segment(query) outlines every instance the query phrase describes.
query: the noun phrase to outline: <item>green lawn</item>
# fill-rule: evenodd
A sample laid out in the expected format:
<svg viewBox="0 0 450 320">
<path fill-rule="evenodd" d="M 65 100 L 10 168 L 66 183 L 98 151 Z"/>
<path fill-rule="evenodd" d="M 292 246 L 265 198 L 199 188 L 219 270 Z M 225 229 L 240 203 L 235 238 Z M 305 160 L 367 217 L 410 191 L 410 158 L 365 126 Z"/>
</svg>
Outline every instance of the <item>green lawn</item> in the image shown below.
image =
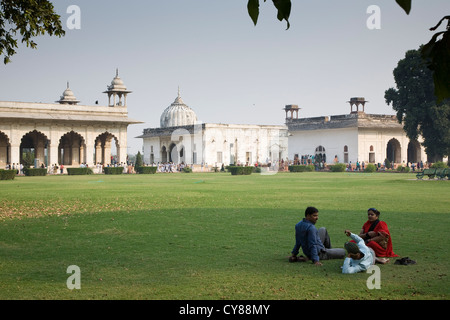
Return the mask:
<svg viewBox="0 0 450 320">
<path fill-rule="evenodd" d="M 281 173 L 274 175 L 231 176 L 227 173 L 182 174 L 19 177 L 12 181 L 0 181 L 0 299 L 203 299 L 346 299 L 450 299 L 449 274 L 450 268 L 448 228 L 450 224 L 450 181 L 417 181 L 414 174 L 382 173 Z M 388 223 L 392 235 L 394 251 L 402 257 L 407 256 L 417 261 L 416 265 L 402 266 L 394 264 L 394 257 L 388 265 L 381 265 L 381 289 L 367 289 L 368 273 L 341 275 L 342 260 L 324 261 L 321 268 L 308 263 L 288 263 L 286 258 L 294 245 L 294 226 L 304 215 L 304 210 L 309 204 L 319 209 L 318 227 L 327 226 L 334 247 L 342 247 L 346 240 L 345 229 L 358 233 L 367 217 L 367 208 L 375 207 L 382 212 L 380 218 Z M 70 275 L 66 271 L 71 264 L 81 269 L 81 289 L 68 290 L 66 281 Z"/>
</svg>

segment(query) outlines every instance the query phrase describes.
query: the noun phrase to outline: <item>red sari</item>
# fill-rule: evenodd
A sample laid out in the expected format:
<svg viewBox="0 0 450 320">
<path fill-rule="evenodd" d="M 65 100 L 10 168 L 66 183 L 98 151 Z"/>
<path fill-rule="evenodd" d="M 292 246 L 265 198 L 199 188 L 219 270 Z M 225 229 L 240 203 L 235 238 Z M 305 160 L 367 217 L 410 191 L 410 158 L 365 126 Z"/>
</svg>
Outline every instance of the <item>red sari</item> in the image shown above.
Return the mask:
<svg viewBox="0 0 450 320">
<path fill-rule="evenodd" d="M 377 257 L 399 257 L 393 251 L 392 240 L 388 228 L 387 224 L 383 221 L 379 221 L 378 223 L 372 231 L 374 231 L 378 233 L 382 233 L 388 236 L 388 240 L 386 249 L 376 242 L 372 241 L 366 242 L 367 246 L 373 249 Z M 363 226 L 363 233 L 368 233 L 373 222 L 367 221 Z"/>
</svg>

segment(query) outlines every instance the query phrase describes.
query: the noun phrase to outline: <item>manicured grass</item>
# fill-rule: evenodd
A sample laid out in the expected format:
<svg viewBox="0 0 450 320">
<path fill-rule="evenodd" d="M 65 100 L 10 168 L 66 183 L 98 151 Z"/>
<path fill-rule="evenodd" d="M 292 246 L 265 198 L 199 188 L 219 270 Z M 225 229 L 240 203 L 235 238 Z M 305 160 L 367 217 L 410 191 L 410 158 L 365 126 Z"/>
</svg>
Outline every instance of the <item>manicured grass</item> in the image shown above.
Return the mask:
<svg viewBox="0 0 450 320">
<path fill-rule="evenodd" d="M 450 266 L 448 230 L 450 219 L 450 181 L 417 181 L 414 174 L 380 173 L 306 173 L 281 173 L 271 176 L 256 174 L 248 176 L 233 176 L 227 173 L 131 175 L 109 176 L 103 175 L 75 176 L 19 177 L 11 181 L 0 181 L 0 299 L 298 299 L 449 299 L 448 279 Z M 308 263 L 288 263 L 286 258 L 294 245 L 294 225 L 304 217 L 304 209 L 311 204 L 320 210 L 317 227 L 327 226 L 334 247 L 342 247 L 346 240 L 345 229 L 358 233 L 367 217 L 366 212 L 370 206 L 381 210 L 381 219 L 388 223 L 393 239 L 394 251 L 402 257 L 407 256 L 417 261 L 417 265 L 401 266 L 394 264 L 394 257 L 388 265 L 381 265 L 381 289 L 368 290 L 366 282 L 370 274 L 343 275 L 340 268 L 342 260 L 324 261 L 321 268 Z M 69 276 L 65 271 L 69 265 L 77 265 L 81 271 L 81 289 L 69 290 L 65 284 Z"/>
</svg>

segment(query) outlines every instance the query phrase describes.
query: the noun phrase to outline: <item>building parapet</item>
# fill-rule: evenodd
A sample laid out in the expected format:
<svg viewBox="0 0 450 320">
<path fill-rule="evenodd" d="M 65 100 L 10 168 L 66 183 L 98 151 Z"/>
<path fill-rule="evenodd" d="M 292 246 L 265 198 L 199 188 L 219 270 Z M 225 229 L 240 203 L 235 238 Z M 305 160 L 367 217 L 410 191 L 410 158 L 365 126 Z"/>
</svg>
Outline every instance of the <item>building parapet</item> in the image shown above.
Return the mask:
<svg viewBox="0 0 450 320">
<path fill-rule="evenodd" d="M 5 101 L 0 101 L 0 118 L 5 119 L 30 120 L 63 121 L 86 121 L 91 122 L 93 121 L 118 122 L 130 124 L 139 123 L 143 122 L 128 118 L 127 107 L 118 107 L 114 108 L 103 106 L 72 105 L 64 104 L 40 103 Z"/>
<path fill-rule="evenodd" d="M 264 129 L 271 130 L 271 129 L 283 131 L 287 131 L 288 127 L 285 125 L 254 125 L 232 124 L 227 124 L 205 123 L 199 123 L 199 124 L 183 126 L 177 126 L 160 128 L 147 128 L 143 130 L 143 134 L 135 138 L 144 138 L 166 136 L 170 136 L 174 132 L 178 130 L 187 130 L 190 134 L 194 134 L 196 130 L 203 130 L 206 128 L 216 128 L 223 129 L 221 128 L 234 129 L 253 129 L 257 130 Z"/>
<path fill-rule="evenodd" d="M 296 119 L 286 119 L 286 124 L 288 127 L 289 131 L 316 130 L 327 129 L 350 128 L 398 128 L 402 129 L 402 124 L 398 122 L 396 116 L 394 115 L 367 114 L 363 112 L 355 112 L 348 114 L 340 115 L 316 117 Z"/>
</svg>

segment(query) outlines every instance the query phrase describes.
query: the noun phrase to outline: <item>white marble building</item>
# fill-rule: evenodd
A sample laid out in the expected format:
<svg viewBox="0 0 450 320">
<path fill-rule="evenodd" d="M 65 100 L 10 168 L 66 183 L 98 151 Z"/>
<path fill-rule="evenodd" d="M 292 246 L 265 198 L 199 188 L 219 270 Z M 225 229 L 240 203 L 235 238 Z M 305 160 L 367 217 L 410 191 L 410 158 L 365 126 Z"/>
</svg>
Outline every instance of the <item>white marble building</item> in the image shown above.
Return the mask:
<svg viewBox="0 0 450 320">
<path fill-rule="evenodd" d="M 340 163 L 383 163 L 386 158 L 397 164 L 427 161 L 421 138 L 417 141 L 410 141 L 395 116 L 370 114 L 365 113 L 365 98 L 350 98 L 350 114 L 309 118 L 299 118 L 299 106 L 290 104 L 285 107 L 286 125 L 260 125 L 199 123 L 195 111 L 185 104 L 178 91 L 177 99 L 161 113 L 159 128 L 147 128 L 139 138 L 143 138 L 143 155 L 145 164 L 174 162 L 212 167 L 233 164 L 249 165 L 275 163 L 282 159 L 292 161 L 311 156 L 322 159 L 327 163 L 333 163 L 336 157 Z M 94 167 L 95 163 L 110 164 L 111 153 L 114 148 L 118 162 L 126 163 L 127 151 L 127 125 L 141 122 L 128 118 L 126 98 L 129 92 L 117 73 L 105 92 L 108 97 L 108 106 L 90 105 L 81 105 L 68 85 L 59 100 L 54 103 L 37 103 L 0 101 L 0 169 L 9 164 L 20 164 L 25 152 L 32 151 L 39 164 L 52 165 L 79 166 L 82 162 Z"/>
<path fill-rule="evenodd" d="M 257 125 L 198 123 L 196 113 L 183 102 L 178 91 L 178 96 L 172 104 L 163 111 L 160 120 L 160 128 L 152 128 L 144 129 L 143 134 L 137 138 L 143 138 L 143 145 L 144 163 L 152 164 L 172 162 L 177 164 L 181 163 L 212 167 L 233 164 L 252 165 L 256 164 L 277 163 L 279 159 L 287 159 L 287 127 L 283 125 Z"/>
<path fill-rule="evenodd" d="M 129 119 L 126 102 L 126 97 L 129 92 L 117 73 L 105 92 L 109 98 L 109 106 L 91 105 L 80 105 L 68 84 L 60 99 L 54 103 L 39 103 L 0 101 L 0 168 L 4 168 L 7 164 L 16 165 L 22 162 L 22 158 L 25 152 L 33 152 L 38 164 L 44 164 L 48 166 L 55 164 L 67 166 L 78 166 L 82 163 L 92 166 L 97 163 L 108 165 L 111 161 L 111 155 L 112 143 L 115 143 L 119 162 L 126 162 L 127 152 L 127 129 L 128 125 L 142 122 Z"/>
<path fill-rule="evenodd" d="M 185 105 L 179 94 L 177 98 L 161 115 L 160 128 L 147 128 L 139 138 L 143 138 L 144 162 L 149 164 L 168 162 L 194 164 L 207 164 L 217 166 L 235 163 L 246 164 L 276 162 L 282 159 L 297 163 L 304 159 L 324 160 L 328 164 L 339 162 L 354 165 L 358 162 L 383 164 L 386 159 L 397 164 L 427 162 L 427 156 L 422 145 L 422 137 L 417 141 L 410 141 L 394 115 L 367 114 L 364 109 L 366 102 L 364 98 L 350 98 L 350 114 L 307 118 L 299 118 L 299 107 L 295 105 L 285 105 L 286 125 L 253 125 L 197 123 L 197 117 L 194 111 Z"/>
<path fill-rule="evenodd" d="M 418 141 L 411 141 L 406 135 L 401 124 L 397 120 L 396 116 L 389 115 L 367 114 L 364 109 L 366 102 L 364 98 L 350 98 L 350 113 L 342 115 L 307 118 L 298 118 L 299 108 L 295 105 L 289 105 L 285 107 L 286 115 L 286 122 L 289 132 L 289 159 L 301 159 L 312 155 L 316 158 L 322 158 L 327 163 L 333 163 L 336 156 L 338 161 L 342 163 L 350 163 L 354 164 L 358 161 L 368 163 L 382 164 L 386 158 L 391 162 L 398 164 L 416 163 L 421 161 L 426 162 L 427 157 L 421 142 L 423 141 L 420 137 Z"/>
</svg>

